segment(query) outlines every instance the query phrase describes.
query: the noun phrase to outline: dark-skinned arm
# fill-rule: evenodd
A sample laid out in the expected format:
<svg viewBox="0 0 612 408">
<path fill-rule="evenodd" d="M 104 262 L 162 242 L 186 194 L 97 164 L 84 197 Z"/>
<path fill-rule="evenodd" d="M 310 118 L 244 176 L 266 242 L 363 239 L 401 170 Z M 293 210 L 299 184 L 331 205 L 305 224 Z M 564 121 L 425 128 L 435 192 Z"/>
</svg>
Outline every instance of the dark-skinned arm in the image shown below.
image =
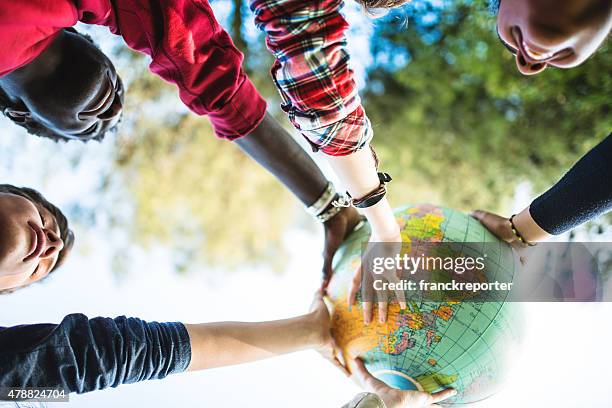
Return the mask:
<svg viewBox="0 0 612 408">
<path fill-rule="evenodd" d="M 270 172 L 292 192 L 306 207 L 311 206 L 321 195 L 329 182 L 314 161 L 280 124 L 271 114 L 267 113 L 259 126 L 248 135 L 235 140 L 239 147 L 252 158 Z"/>
<path fill-rule="evenodd" d="M 327 185 L 328 181 L 311 157 L 304 150 L 278 122 L 267 112 L 266 115 L 259 126 L 251 133 L 235 141 L 239 147 L 247 154 L 271 173 L 283 184 L 307 207 L 314 203 L 321 196 Z M 325 235 L 325 245 L 323 253 L 324 260 L 323 271 L 324 279 L 323 287 L 327 284 L 332 272 L 332 262 L 333 256 L 344 239 L 360 221 L 360 216 L 353 207 L 344 209 L 331 219 L 324 223 Z"/>
</svg>

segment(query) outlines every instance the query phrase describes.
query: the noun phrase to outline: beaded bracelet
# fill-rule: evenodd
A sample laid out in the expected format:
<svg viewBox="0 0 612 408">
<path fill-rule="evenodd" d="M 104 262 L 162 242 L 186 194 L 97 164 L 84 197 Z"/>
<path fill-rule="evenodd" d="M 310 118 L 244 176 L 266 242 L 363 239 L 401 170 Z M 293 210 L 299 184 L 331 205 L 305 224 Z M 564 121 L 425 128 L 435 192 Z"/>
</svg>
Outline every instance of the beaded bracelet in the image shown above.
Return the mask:
<svg viewBox="0 0 612 408">
<path fill-rule="evenodd" d="M 316 219 L 322 223 L 326 222 L 338 214 L 342 209 L 333 205 L 333 201 L 338 199 L 339 195 L 337 193 L 333 196 L 332 201 L 332 203 L 329 203 L 327 207 L 320 213 L 315 216 Z"/>
<path fill-rule="evenodd" d="M 332 183 L 328 182 L 327 186 L 321 195 L 313 204 L 306 208 L 307 212 L 316 217 L 324 211 L 334 199 L 336 195 L 336 191 Z"/>
<path fill-rule="evenodd" d="M 537 244 L 528 241 L 525 239 L 523 237 L 516 228 L 513 220 L 516 215 L 517 214 L 513 214 L 509 219 L 509 221 L 511 225 L 511 229 L 513 233 L 518 239 L 521 242 L 529 246 L 534 246 Z"/>
</svg>

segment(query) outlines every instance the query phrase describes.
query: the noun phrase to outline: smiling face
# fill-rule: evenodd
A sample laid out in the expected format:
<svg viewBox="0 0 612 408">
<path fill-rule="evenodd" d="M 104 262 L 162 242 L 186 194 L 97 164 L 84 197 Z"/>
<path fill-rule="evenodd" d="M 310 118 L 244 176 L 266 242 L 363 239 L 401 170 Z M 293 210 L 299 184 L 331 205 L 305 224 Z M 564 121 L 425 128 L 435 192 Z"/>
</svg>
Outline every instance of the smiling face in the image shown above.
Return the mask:
<svg viewBox="0 0 612 408">
<path fill-rule="evenodd" d="M 503 0 L 500 5 L 497 20 L 497 30 L 501 41 L 516 57 L 516 63 L 520 72 L 527 75 L 537 74 L 550 66 L 562 68 L 571 68 L 579 65 L 595 52 L 607 37 L 612 26 L 612 3 L 608 0 Z"/>
<path fill-rule="evenodd" d="M 84 140 L 99 139 L 118 123 L 122 111 L 123 101 L 123 85 L 110 60 L 86 37 L 72 30 L 62 30 L 50 46 L 32 62 L 0 79 L 0 87 L 8 101 L 4 111 L 5 116 L 35 133 L 43 136 L 52 135 L 56 138 Z"/>
<path fill-rule="evenodd" d="M 45 207 L 20 195 L 0 191 L 0 291 L 26 286 L 44 278 L 56 267 L 65 244 L 62 235 L 57 217 Z"/>
</svg>

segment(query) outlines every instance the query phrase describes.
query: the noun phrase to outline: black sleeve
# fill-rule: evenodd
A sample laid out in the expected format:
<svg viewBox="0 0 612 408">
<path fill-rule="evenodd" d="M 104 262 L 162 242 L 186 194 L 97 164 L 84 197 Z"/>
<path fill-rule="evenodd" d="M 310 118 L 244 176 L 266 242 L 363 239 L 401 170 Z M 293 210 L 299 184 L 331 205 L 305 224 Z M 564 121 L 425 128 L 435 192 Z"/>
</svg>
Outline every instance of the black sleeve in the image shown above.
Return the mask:
<svg viewBox="0 0 612 408">
<path fill-rule="evenodd" d="M 147 322 L 134 318 L 119 317 L 114 319 L 98 317 L 90 320 L 82 314 L 72 314 L 65 317 L 60 324 L 39 324 L 0 328 L 0 387 L 51 387 L 72 392 L 83 393 L 151 379 L 162 379 L 171 374 L 185 371 L 190 363 L 191 351 L 189 336 L 183 323 L 167 323 Z"/>
<path fill-rule="evenodd" d="M 605 139 L 586 154 L 551 188 L 533 201 L 530 207 L 530 213 L 532 217 L 541 228 L 551 234 L 557 235 L 567 231 L 612 209 L 612 133 L 605 138 Z"/>
</svg>

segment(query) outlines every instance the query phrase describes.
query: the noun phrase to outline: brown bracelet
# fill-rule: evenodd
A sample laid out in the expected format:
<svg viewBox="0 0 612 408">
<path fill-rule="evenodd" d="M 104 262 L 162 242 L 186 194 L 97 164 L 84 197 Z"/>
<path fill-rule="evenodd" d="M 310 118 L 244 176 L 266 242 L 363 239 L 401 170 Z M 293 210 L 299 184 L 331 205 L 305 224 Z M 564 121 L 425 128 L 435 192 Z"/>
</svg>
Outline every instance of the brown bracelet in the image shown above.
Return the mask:
<svg viewBox="0 0 612 408">
<path fill-rule="evenodd" d="M 518 239 L 521 242 L 529 246 L 534 246 L 537 244 L 528 241 L 525 239 L 523 237 L 516 228 L 514 224 L 513 220 L 516 215 L 517 214 L 513 214 L 509 219 L 509 221 L 511 225 L 511 229 L 513 233 Z"/>
<path fill-rule="evenodd" d="M 386 173 L 379 172 L 378 176 L 380 183 L 378 187 L 363 197 L 358 199 L 352 198 L 348 192 L 343 196 L 340 197 L 336 200 L 332 201 L 332 205 L 336 207 L 348 207 L 352 206 L 358 208 L 368 208 L 378 203 L 383 199 L 387 192 L 385 184 L 391 181 L 392 179 L 390 175 Z"/>
</svg>

